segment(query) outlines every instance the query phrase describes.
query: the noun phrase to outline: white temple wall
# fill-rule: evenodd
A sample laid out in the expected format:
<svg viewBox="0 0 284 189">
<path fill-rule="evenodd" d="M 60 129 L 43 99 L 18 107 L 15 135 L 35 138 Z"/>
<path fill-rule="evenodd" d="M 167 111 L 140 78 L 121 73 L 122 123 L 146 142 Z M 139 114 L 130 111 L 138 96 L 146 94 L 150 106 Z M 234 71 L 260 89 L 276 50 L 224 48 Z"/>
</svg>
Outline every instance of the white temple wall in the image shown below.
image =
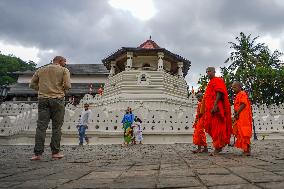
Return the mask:
<svg viewBox="0 0 284 189">
<path fill-rule="evenodd" d="M 194 105 L 188 102 L 183 104 L 175 102 L 159 102 L 125 101 L 117 99 L 110 101 L 102 101 L 99 96 L 93 97 L 87 94 L 79 106 L 76 107 L 70 104 L 66 105 L 66 111 L 62 131 L 65 137 L 69 138 L 73 137 L 76 142 L 77 132 L 76 125 L 82 110 L 82 107 L 85 102 L 91 103 L 91 108 L 92 113 L 89 126 L 88 133 L 97 140 L 101 143 L 110 143 L 120 141 L 123 133 L 121 121 L 127 107 L 131 107 L 135 115 L 142 119 L 143 133 L 145 137 L 149 136 L 148 143 L 163 142 L 181 142 L 186 140 L 190 142 L 189 138 L 193 132 L 192 126 L 195 118 L 196 104 L 196 99 L 192 98 Z M 15 104 L 7 102 L 1 105 L 0 112 L 0 137 L 19 136 L 34 136 L 36 128 L 37 114 L 37 104 L 27 105 L 29 104 Z M 264 105 L 258 107 L 253 105 L 253 115 L 256 132 L 260 137 L 277 133 L 283 137 L 284 131 L 284 121 L 283 104 L 277 106 L 275 105 L 268 107 Z M 51 133 L 51 122 L 48 128 L 47 133 Z"/>
<path fill-rule="evenodd" d="M 117 96 L 121 97 L 126 96 L 131 98 L 132 95 L 134 99 L 136 99 L 135 94 L 139 96 L 144 95 L 150 95 L 152 94 L 163 95 L 171 97 L 183 98 L 187 98 L 187 84 L 184 78 L 180 78 L 176 76 L 173 76 L 168 73 L 160 71 L 138 71 L 132 70 L 130 71 L 125 71 L 118 74 L 109 78 L 106 82 L 104 92 L 104 97 L 107 98 L 113 96 Z M 145 81 L 141 81 L 141 74 L 147 79 Z M 161 95 L 159 99 L 163 99 Z"/>
</svg>

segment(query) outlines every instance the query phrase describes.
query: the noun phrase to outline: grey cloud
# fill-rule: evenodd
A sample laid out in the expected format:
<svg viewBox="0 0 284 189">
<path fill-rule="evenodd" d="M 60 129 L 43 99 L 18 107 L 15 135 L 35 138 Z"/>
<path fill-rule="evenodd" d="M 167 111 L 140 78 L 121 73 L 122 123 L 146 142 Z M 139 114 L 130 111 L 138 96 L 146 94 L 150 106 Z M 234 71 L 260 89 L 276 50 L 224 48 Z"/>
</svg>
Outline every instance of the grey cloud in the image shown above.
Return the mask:
<svg viewBox="0 0 284 189">
<path fill-rule="evenodd" d="M 0 19 L 1 25 L 0 38 L 11 43 L 19 42 L 22 46 L 35 46 L 43 50 L 53 49 L 58 53 L 66 56 L 74 63 L 100 63 L 102 58 L 106 57 L 111 52 L 119 48 L 123 45 L 128 47 L 131 43 L 136 45 L 139 40 L 142 42 L 143 33 L 147 33 L 142 24 L 135 24 L 139 21 L 125 12 L 121 11 L 114 11 L 105 0 L 95 1 L 77 1 L 75 0 L 66 2 L 64 1 L 32 1 L 25 0 L 21 1 L 9 0 L 0 1 Z M 45 52 L 40 55 L 45 59 Z"/>
<path fill-rule="evenodd" d="M 225 66 L 224 61 L 228 56 L 229 46 L 228 41 L 235 41 L 235 37 L 241 32 L 254 36 L 270 34 L 274 37 L 281 37 L 279 31 L 283 31 L 283 18 L 284 6 L 280 6 L 273 1 L 254 0 L 250 1 L 240 0 L 242 1 L 224 0 L 213 1 L 207 0 L 198 1 L 176 0 L 170 0 L 166 3 L 161 0 L 155 2 L 159 10 L 158 14 L 149 23 L 151 29 L 155 38 L 171 50 L 184 56 L 192 61 L 192 66 L 186 79 L 190 83 L 197 82 L 200 73 L 204 75 L 204 70 L 209 66 L 214 66 L 216 67 Z M 266 14 L 262 12 L 267 11 Z"/>
<path fill-rule="evenodd" d="M 283 21 L 284 3 L 278 0 L 271 1 L 259 0 L 242 0 L 238 1 L 230 0 L 220 0 L 216 1 L 208 0 L 153 0 L 158 13 L 151 20 L 143 22 L 135 18 L 127 12 L 111 8 L 106 0 L 89 0 L 79 1 L 75 0 L 61 1 L 51 0 L 47 1 L 27 0 L 1 0 L 0 5 L 0 40 L 28 47 L 34 46 L 42 50 L 39 55 L 41 59 L 40 65 L 46 63 L 57 53 L 66 56 L 71 63 L 101 63 L 101 60 L 123 46 L 136 47 L 152 35 L 152 39 L 161 46 L 192 61 L 192 66 L 186 78 L 190 85 L 195 85 L 200 73 L 203 74 L 207 66 L 224 66 L 224 61 L 228 55 L 229 48 L 228 41 L 234 41 L 241 31 L 254 36 L 270 35 L 276 38 L 281 37 L 284 25 Z M 54 49 L 53 54 L 44 50 Z M 283 41 L 280 45 L 284 46 Z"/>
</svg>

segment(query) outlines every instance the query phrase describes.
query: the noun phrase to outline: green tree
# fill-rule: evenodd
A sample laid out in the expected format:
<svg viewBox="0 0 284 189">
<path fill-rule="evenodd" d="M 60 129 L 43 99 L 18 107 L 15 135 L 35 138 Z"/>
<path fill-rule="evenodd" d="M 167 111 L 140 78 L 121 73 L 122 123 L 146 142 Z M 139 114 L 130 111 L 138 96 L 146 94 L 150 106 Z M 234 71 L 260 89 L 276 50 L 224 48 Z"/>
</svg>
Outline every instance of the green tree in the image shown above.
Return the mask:
<svg viewBox="0 0 284 189">
<path fill-rule="evenodd" d="M 280 57 L 284 54 L 276 49 L 272 54 L 268 47 L 263 43 L 257 43 L 258 36 L 253 38 L 252 39 L 251 35 L 246 36 L 244 33 L 240 33 L 240 36 L 236 37 L 236 43 L 232 42 L 229 42 L 230 46 L 233 50 L 230 54 L 229 58 L 224 62 L 230 64 L 225 67 L 221 67 L 221 72 L 227 87 L 231 104 L 233 101 L 233 97 L 234 95 L 231 86 L 234 81 L 240 81 L 244 86 L 244 88 L 249 94 L 253 103 L 256 104 L 268 104 L 266 105 L 284 103 L 284 67 L 280 67 Z M 201 76 L 198 81 L 198 85 L 199 84 L 202 91 L 204 91 L 207 85 L 208 81 L 206 76 Z"/>
<path fill-rule="evenodd" d="M 201 86 L 199 87 L 198 91 L 204 93 L 207 85 L 209 81 L 209 79 L 207 75 L 201 75 L 200 73 L 200 77 L 197 83 L 197 84 Z"/>
<path fill-rule="evenodd" d="M 227 68 L 225 74 L 232 79 L 239 81 L 244 84 L 244 89 L 249 92 L 253 103 L 261 104 L 265 103 L 267 104 L 278 103 L 283 102 L 283 96 L 281 99 L 281 86 L 283 86 L 284 79 L 279 78 L 282 72 L 282 68 L 280 68 L 280 57 L 284 54 L 277 50 L 271 53 L 268 47 L 263 43 L 256 43 L 257 37 L 251 39 L 251 35 L 246 36 L 244 33 L 240 33 L 240 36 L 236 38 L 237 43 L 229 42 L 230 48 L 234 50 L 230 53 L 230 57 L 224 63 L 231 63 Z"/>
<path fill-rule="evenodd" d="M 36 66 L 36 64 L 32 61 L 25 62 L 19 58 L 12 55 L 6 55 L 0 54 L 0 85 L 17 83 L 16 82 L 17 80 L 17 76 L 12 72 L 30 70 L 34 70 Z"/>
</svg>

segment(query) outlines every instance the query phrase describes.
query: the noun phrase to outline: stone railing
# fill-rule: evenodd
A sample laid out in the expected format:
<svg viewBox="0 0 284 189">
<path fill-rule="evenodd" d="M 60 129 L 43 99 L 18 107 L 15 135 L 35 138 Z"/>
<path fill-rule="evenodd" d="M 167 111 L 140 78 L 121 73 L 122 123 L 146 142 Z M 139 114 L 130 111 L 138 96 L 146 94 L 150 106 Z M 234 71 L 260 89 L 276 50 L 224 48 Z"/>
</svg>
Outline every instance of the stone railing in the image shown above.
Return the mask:
<svg viewBox="0 0 284 189">
<path fill-rule="evenodd" d="M 253 115 L 254 125 L 257 133 L 265 133 L 280 132 L 284 132 L 284 104 L 280 104 L 279 106 L 275 105 L 268 107 L 266 105 L 256 106 L 255 105 L 252 107 L 253 111 Z"/>
<path fill-rule="evenodd" d="M 121 121 L 127 107 L 132 107 L 134 114 L 141 118 L 143 122 L 142 126 L 145 134 L 149 133 L 168 134 L 176 134 L 178 133 L 189 134 L 193 133 L 192 125 L 194 121 L 196 108 L 196 99 L 190 97 L 188 101 L 183 103 L 179 101 L 152 102 L 132 101 L 123 101 L 119 99 L 115 99 L 104 101 L 98 96 L 85 95 L 85 96 L 81 102 L 77 107 L 70 104 L 66 105 L 66 110 L 63 128 L 62 126 L 63 132 L 76 132 L 76 126 L 84 103 L 89 103 L 92 111 L 92 115 L 90 119 L 89 131 L 101 133 L 122 133 L 122 126 Z M 37 114 L 37 104 L 27 105 L 29 104 L 19 104 L 19 105 L 8 102 L 1 104 L 0 113 L 0 136 L 9 136 L 21 133 L 23 131 L 29 131 L 34 132 L 36 128 Z M 284 105 L 282 104 L 278 106 L 274 105 L 268 107 L 264 105 L 258 106 L 253 106 L 253 114 L 255 129 L 258 134 L 280 133 L 284 133 Z M 50 124 L 47 131 L 51 131 L 51 125 Z"/>
<path fill-rule="evenodd" d="M 33 129 L 35 130 L 35 128 L 37 117 L 37 104 L 34 104 L 36 103 L 30 105 L 21 103 L 22 104 L 16 104 L 8 102 L 9 103 L 5 103 L 1 104 L 0 109 L 0 136 L 8 136 L 17 134 L 22 131 Z"/>
</svg>

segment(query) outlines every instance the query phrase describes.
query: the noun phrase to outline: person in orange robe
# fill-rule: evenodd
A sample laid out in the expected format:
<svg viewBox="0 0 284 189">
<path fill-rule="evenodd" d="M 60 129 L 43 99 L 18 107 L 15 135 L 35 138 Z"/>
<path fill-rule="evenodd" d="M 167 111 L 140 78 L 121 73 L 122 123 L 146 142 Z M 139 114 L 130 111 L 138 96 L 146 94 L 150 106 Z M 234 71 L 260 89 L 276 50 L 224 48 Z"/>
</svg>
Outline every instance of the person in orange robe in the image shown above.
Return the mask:
<svg viewBox="0 0 284 189">
<path fill-rule="evenodd" d="M 250 154 L 250 139 L 252 135 L 252 111 L 250 102 L 248 96 L 246 92 L 242 90 L 242 86 L 240 82 L 234 82 L 232 86 L 233 89 L 236 94 L 234 102 L 234 122 L 233 133 L 236 137 L 237 139 L 235 145 L 236 147 L 241 149 L 243 150 L 243 154 L 249 156 Z"/>
<path fill-rule="evenodd" d="M 198 103 L 197 111 L 196 116 L 195 122 L 193 126 L 194 130 L 193 139 L 193 143 L 198 146 L 198 149 L 191 152 L 196 153 L 206 153 L 208 152 L 206 140 L 206 137 L 204 129 L 204 118 L 203 113 L 205 113 L 201 111 L 202 101 L 203 97 L 202 93 L 197 93 L 196 96 L 199 102 Z M 202 148 L 202 147 L 204 147 L 203 151 Z"/>
<path fill-rule="evenodd" d="M 231 109 L 227 89 L 225 83 L 223 79 L 219 77 L 215 77 L 215 67 L 209 67 L 205 70 L 210 80 L 206 88 L 204 96 L 204 105 L 203 103 L 205 113 L 204 116 L 204 123 L 205 131 L 211 136 L 213 143 L 214 148 L 214 152 L 209 155 L 213 155 L 222 151 L 223 147 L 230 143 L 230 139 L 232 132 L 232 128 Z"/>
</svg>

